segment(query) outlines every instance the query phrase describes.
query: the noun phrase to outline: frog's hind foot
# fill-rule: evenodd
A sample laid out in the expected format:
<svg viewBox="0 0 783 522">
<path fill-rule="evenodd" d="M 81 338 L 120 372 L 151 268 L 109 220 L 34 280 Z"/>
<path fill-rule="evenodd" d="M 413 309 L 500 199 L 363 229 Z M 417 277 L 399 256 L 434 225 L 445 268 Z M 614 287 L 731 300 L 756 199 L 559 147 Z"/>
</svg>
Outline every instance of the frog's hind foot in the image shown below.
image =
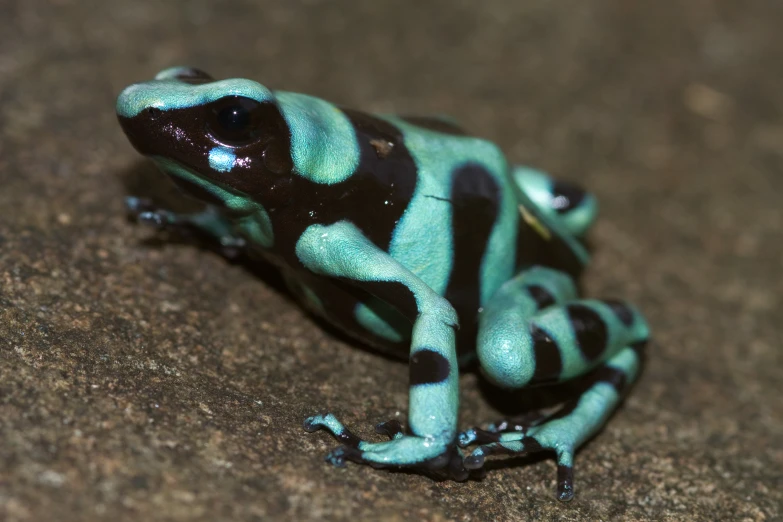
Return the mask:
<svg viewBox="0 0 783 522">
<path fill-rule="evenodd" d="M 540 411 L 533 411 L 522 415 L 503 419 L 489 425 L 484 429 L 475 427 L 466 430 L 458 434 L 458 445 L 463 448 L 476 444 L 483 444 L 497 442 L 500 434 L 509 433 L 526 433 L 529 428 L 540 423 L 548 418 L 548 414 Z"/>
<path fill-rule="evenodd" d="M 474 428 L 459 434 L 458 439 L 460 447 L 478 444 L 471 454 L 465 457 L 464 464 L 467 469 L 474 470 L 482 468 L 487 457 L 494 455 L 526 455 L 544 451 L 554 451 L 557 459 L 557 498 L 562 501 L 570 501 L 574 495 L 574 479 L 573 464 L 575 451 L 601 428 L 619 403 L 624 393 L 637 376 L 645 343 L 641 342 L 623 349 L 590 374 L 588 388 L 576 399 L 565 404 L 549 416 L 530 416 L 518 421 L 505 421 L 491 425 L 486 429 Z"/>
<path fill-rule="evenodd" d="M 554 443 L 545 445 L 534 435 L 527 435 L 527 429 L 518 431 L 514 430 L 499 432 L 474 428 L 460 434 L 460 446 L 464 447 L 470 444 L 479 444 L 479 447 L 464 459 L 464 465 L 470 471 L 482 469 L 488 456 L 499 455 L 524 456 L 548 450 L 556 451 L 557 461 L 557 498 L 561 501 L 570 501 L 574 495 L 574 482 L 573 465 L 574 455 L 577 445 L 566 437 L 559 439 L 555 439 Z"/>
<path fill-rule="evenodd" d="M 382 442 L 371 442 L 363 440 L 345 427 L 332 413 L 309 417 L 304 422 L 304 429 L 310 433 L 322 429 L 329 431 L 342 445 L 328 453 L 325 460 L 336 467 L 344 467 L 347 461 L 369 465 L 375 468 L 403 468 L 435 476 L 460 481 L 467 479 L 470 472 L 463 466 L 463 456 L 456 443 L 437 440 L 406 434 L 399 421 L 392 420 L 376 425 L 375 432 L 388 436 L 390 440 Z"/>
</svg>

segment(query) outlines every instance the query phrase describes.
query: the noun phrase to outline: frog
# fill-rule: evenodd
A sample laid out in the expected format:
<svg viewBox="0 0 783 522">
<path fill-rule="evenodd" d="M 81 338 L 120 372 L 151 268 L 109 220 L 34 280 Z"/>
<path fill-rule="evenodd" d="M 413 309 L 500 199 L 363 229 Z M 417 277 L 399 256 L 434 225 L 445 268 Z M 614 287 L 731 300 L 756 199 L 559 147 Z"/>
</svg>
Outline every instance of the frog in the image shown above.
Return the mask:
<svg viewBox="0 0 783 522">
<path fill-rule="evenodd" d="M 382 440 L 367 440 L 356 435 L 331 412 L 316 413 L 303 421 L 305 431 L 325 430 L 341 444 L 326 455 L 326 461 L 340 468 L 351 462 L 382 468 L 401 468 L 463 481 L 483 470 L 489 456 L 553 452 L 557 463 L 556 497 L 563 502 L 574 498 L 574 452 L 602 428 L 639 374 L 650 327 L 637 307 L 622 299 L 581 297 L 577 283 L 589 260 L 585 237 L 597 215 L 596 197 L 574 183 L 558 180 L 538 169 L 512 164 L 494 142 L 467 133 L 449 117 L 385 115 L 349 109 L 314 96 L 275 90 L 247 78 L 216 79 L 200 69 L 180 66 L 162 70 L 151 80 L 126 86 L 115 103 L 119 124 L 133 147 L 152 162 L 186 194 L 204 204 L 203 210 L 179 214 L 144 198 L 128 197 L 125 203 L 132 218 L 161 230 L 197 230 L 226 248 L 239 249 L 274 264 L 301 305 L 359 342 L 409 363 L 407 427 L 394 418 L 374 426 Z M 458 430 L 459 374 L 476 367 L 493 384 L 506 390 L 535 389 L 580 380 L 585 385 L 553 411 L 545 409 L 480 427 Z"/>
</svg>

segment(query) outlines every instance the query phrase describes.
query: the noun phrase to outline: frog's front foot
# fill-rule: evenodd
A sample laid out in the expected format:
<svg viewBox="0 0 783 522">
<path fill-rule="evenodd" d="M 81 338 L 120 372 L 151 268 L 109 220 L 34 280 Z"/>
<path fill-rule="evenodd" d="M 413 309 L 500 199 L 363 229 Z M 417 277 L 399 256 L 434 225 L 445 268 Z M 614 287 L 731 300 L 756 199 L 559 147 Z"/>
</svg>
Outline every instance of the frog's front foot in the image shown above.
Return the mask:
<svg viewBox="0 0 783 522">
<path fill-rule="evenodd" d="M 338 467 L 343 467 L 347 461 L 371 465 L 376 468 L 391 467 L 406 468 L 437 475 L 460 481 L 467 479 L 470 472 L 463 466 L 463 457 L 455 441 L 435 438 L 428 438 L 405 434 L 400 423 L 394 420 L 379 424 L 375 428 L 376 432 L 387 435 L 391 440 L 382 442 L 369 442 L 361 439 L 346 428 L 334 415 L 328 413 L 307 418 L 304 423 L 304 429 L 310 433 L 324 428 L 344 444 L 329 453 L 325 460 Z"/>
</svg>

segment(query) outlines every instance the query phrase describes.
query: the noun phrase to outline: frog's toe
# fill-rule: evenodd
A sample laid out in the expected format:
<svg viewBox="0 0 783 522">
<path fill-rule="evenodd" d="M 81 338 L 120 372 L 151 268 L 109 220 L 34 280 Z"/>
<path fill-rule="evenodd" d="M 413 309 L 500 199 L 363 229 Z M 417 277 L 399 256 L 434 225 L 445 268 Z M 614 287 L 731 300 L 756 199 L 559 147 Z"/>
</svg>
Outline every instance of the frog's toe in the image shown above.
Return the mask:
<svg viewBox="0 0 783 522">
<path fill-rule="evenodd" d="M 145 225 L 158 229 L 164 229 L 173 222 L 172 218 L 173 214 L 167 210 L 159 208 L 149 199 L 130 196 L 125 198 L 125 204 L 128 215 L 139 223 Z"/>
<path fill-rule="evenodd" d="M 574 453 L 573 445 L 563 441 L 555 441 L 550 444 L 544 445 L 535 438 L 530 436 L 509 434 L 505 435 L 495 434 L 496 441 L 483 444 L 478 447 L 469 455 L 464 458 L 464 467 L 471 471 L 480 469 L 484 466 L 486 457 L 494 455 L 509 455 L 522 456 L 548 450 L 554 450 L 557 456 L 557 498 L 561 501 L 570 501 L 574 495 L 574 489 L 573 485 L 574 479 L 573 467 Z"/>
<path fill-rule="evenodd" d="M 343 445 L 331 451 L 326 457 L 326 461 L 338 467 L 344 467 L 347 461 L 368 465 L 378 468 L 397 467 L 410 469 L 458 480 L 465 480 L 469 473 L 463 465 L 463 456 L 453 441 L 442 440 L 406 435 L 399 421 L 392 420 L 376 425 L 376 432 L 388 436 L 391 440 L 380 442 L 370 442 L 362 440 L 345 427 L 334 415 L 328 413 L 309 417 L 304 422 L 304 429 L 310 433 L 324 428 L 340 441 Z"/>
<path fill-rule="evenodd" d="M 357 448 L 362 441 L 359 437 L 354 434 L 349 430 L 331 413 L 326 413 L 308 417 L 303 424 L 304 430 L 311 433 L 321 429 L 325 429 L 331 433 L 337 439 L 348 447 Z"/>
</svg>

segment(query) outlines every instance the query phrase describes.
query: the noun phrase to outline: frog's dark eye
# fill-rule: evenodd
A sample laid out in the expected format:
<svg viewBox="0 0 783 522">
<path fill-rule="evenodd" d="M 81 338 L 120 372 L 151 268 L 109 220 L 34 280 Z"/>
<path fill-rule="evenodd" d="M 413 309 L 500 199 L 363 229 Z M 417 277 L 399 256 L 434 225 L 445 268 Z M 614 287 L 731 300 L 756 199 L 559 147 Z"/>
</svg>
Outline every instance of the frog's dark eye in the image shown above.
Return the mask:
<svg viewBox="0 0 783 522">
<path fill-rule="evenodd" d="M 208 115 L 207 130 L 217 141 L 229 146 L 239 146 L 253 141 L 259 137 L 259 129 L 262 122 L 263 107 L 261 103 L 249 98 L 237 96 L 227 96 L 212 104 Z"/>
</svg>

